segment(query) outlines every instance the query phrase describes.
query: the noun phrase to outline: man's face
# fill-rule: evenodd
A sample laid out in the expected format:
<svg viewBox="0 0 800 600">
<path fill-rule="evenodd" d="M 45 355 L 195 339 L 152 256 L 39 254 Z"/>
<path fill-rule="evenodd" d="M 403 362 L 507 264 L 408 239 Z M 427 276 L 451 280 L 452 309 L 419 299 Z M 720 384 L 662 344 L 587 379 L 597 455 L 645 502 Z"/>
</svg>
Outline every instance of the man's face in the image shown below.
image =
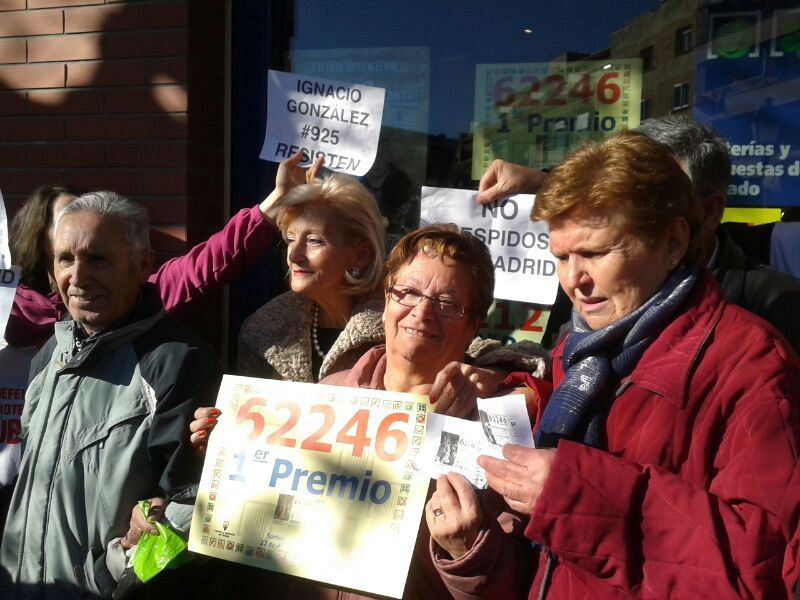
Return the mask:
<svg viewBox="0 0 800 600">
<path fill-rule="evenodd" d="M 63 301 L 71 316 L 91 335 L 107 328 L 125 316 L 135 305 L 142 284 L 146 282 L 152 263 L 152 252 L 147 252 L 138 260 L 133 263 L 129 246 L 126 242 L 122 223 L 116 218 L 104 218 L 91 212 L 82 211 L 66 215 L 61 219 L 54 233 L 53 245 L 54 257 L 54 276 Z"/>
<path fill-rule="evenodd" d="M 695 192 L 694 205 L 699 221 L 699 230 L 697 234 L 697 239 L 699 254 L 698 259 L 703 264 L 707 264 L 710 259 L 714 249 L 716 237 L 716 232 L 721 222 L 722 217 L 726 202 L 726 187 L 722 188 L 699 197 Z M 692 180 L 691 171 L 686 159 L 675 157 L 682 170 Z"/>
</svg>

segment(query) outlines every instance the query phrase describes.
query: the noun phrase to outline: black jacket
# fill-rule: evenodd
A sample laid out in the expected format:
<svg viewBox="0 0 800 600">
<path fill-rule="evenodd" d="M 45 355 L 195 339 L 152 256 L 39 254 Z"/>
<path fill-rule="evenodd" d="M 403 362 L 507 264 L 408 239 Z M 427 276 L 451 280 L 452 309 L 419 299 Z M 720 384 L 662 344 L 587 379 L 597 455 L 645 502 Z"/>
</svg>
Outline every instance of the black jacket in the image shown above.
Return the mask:
<svg viewBox="0 0 800 600">
<path fill-rule="evenodd" d="M 796 352 L 800 353 L 800 280 L 782 272 L 775 270 L 744 254 L 742 250 L 724 229 L 720 228 L 717 233 L 719 245 L 717 264 L 714 270 L 714 274 L 727 300 L 744 308 L 770 322 L 790 343 Z"/>
</svg>

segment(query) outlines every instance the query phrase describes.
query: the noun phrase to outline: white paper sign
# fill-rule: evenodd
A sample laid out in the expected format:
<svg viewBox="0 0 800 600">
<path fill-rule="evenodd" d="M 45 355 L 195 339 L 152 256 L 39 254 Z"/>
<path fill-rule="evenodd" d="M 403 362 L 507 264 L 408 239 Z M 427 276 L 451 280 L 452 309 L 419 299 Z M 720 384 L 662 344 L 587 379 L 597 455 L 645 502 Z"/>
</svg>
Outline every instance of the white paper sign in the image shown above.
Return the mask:
<svg viewBox="0 0 800 600">
<path fill-rule="evenodd" d="M 0 334 L 0 488 L 13 482 L 19 470 L 21 451 L 19 436 L 21 429 L 20 419 L 22 412 L 30 362 L 36 352 L 35 348 L 13 348 L 6 345 Z M 0 333 L 4 333 L 13 302 L 21 271 L 19 267 L 11 266 L 7 221 L 2 193 L 0 191 Z"/>
<path fill-rule="evenodd" d="M 15 265 L 8 268 L 0 268 L 0 328 L 4 334 L 10 314 L 20 277 L 21 269 Z"/>
<path fill-rule="evenodd" d="M 19 437 L 21 430 L 21 416 L 23 411 L 30 364 L 37 351 L 35 347 L 16 348 L 10 346 L 0 347 L 0 488 L 13 483 L 18 473 L 21 455 L 21 441 Z"/>
<path fill-rule="evenodd" d="M 270 70 L 268 77 L 268 101 L 265 140 L 260 155 L 261 159 L 279 162 L 302 150 L 306 164 L 323 155 L 327 168 L 357 176 L 367 174 L 376 157 L 383 113 L 385 90 L 381 88 L 312 77 Z"/>
<path fill-rule="evenodd" d="M 5 209 L 2 193 L 0 190 L 0 268 L 9 268 L 11 265 L 11 259 L 9 247 L 8 226 L 7 215 Z"/>
<path fill-rule="evenodd" d="M 4 334 L 13 303 L 14 297 L 16 293 L 16 288 L 19 282 L 21 271 L 19 267 L 12 266 L 8 240 L 8 235 L 7 218 L 1 191 L 0 194 L 0 331 Z"/>
<path fill-rule="evenodd" d="M 473 234 L 487 245 L 491 253 L 495 269 L 495 298 L 547 305 L 554 303 L 558 286 L 555 261 L 549 249 L 549 230 L 546 223 L 531 221 L 530 216 L 536 196 L 525 194 L 511 196 L 491 205 L 479 205 L 476 201 L 477 191 L 427 187 L 422 187 L 420 226 L 435 223 L 454 223 L 463 231 Z"/>
<path fill-rule="evenodd" d="M 417 468 L 434 478 L 450 472 L 460 473 L 476 487 L 482 489 L 487 486 L 485 471 L 476 463 L 479 455 L 488 455 L 503 459 L 502 448 L 503 444 L 514 444 L 534 448 L 534 443 L 531 426 L 523 394 L 513 394 L 499 397 L 477 400 L 479 421 L 472 421 L 433 413 L 429 415 L 420 457 L 416 462 Z"/>
</svg>

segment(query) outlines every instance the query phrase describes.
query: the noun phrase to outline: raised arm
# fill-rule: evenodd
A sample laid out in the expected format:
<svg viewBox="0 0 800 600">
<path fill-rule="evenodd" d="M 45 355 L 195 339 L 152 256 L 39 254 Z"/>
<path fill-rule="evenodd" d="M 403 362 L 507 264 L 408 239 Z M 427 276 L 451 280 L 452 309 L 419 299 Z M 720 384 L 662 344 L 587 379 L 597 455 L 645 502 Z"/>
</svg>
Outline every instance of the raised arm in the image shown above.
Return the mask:
<svg viewBox="0 0 800 600">
<path fill-rule="evenodd" d="M 193 247 L 186 255 L 174 258 L 164 264 L 149 279 L 158 286 L 165 309 L 172 314 L 180 315 L 193 302 L 242 277 L 268 250 L 275 231 L 274 206 L 289 190 L 315 177 L 322 164 L 319 160 L 307 169 L 298 166 L 303 154 L 299 153 L 280 163 L 275 188 L 259 205 L 239 211 L 220 232 L 214 234 L 207 240 Z"/>
</svg>

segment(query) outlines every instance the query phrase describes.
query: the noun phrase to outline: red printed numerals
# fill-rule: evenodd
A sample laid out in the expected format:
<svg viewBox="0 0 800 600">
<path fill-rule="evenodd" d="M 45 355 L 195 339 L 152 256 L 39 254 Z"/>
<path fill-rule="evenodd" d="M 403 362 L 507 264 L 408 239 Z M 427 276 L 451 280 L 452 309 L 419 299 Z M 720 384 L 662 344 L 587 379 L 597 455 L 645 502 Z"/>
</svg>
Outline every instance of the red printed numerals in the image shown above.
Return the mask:
<svg viewBox="0 0 800 600">
<path fill-rule="evenodd" d="M 237 414 L 237 423 L 249 421 L 252 423 L 252 429 L 247 439 L 253 440 L 261 436 L 264 428 L 265 422 L 263 414 L 255 409 L 258 407 L 266 407 L 266 399 L 258 397 L 252 397 L 241 406 Z"/>
<path fill-rule="evenodd" d="M 511 302 L 507 300 L 498 300 L 495 305 L 495 309 L 499 315 L 499 320 L 493 327 L 498 330 L 509 331 L 513 331 L 517 329 L 516 324 L 512 321 L 511 308 Z M 539 332 L 543 331 L 543 327 L 537 323 L 544 313 L 541 309 L 533 309 L 529 317 L 523 322 L 519 328 L 522 331 L 535 332 Z M 528 310 L 529 305 L 525 303 L 519 303 Z"/>
<path fill-rule="evenodd" d="M 589 73 L 581 74 L 576 82 L 569 80 L 564 75 L 556 73 L 550 74 L 542 79 L 533 75 L 525 75 L 518 78 L 510 75 L 498 78 L 493 87 L 493 101 L 496 107 L 509 107 L 517 104 L 521 107 L 546 106 L 562 106 L 571 101 L 575 102 L 588 103 L 595 99 L 602 104 L 614 104 L 620 99 L 622 91 L 617 81 L 619 73 L 611 70 L 598 79 L 596 88 L 592 90 L 592 81 Z"/>
<path fill-rule="evenodd" d="M 384 417 L 379 423 L 374 439 L 369 436 L 369 421 L 376 416 L 366 409 L 358 409 L 335 433 L 331 433 L 336 423 L 336 414 L 333 406 L 326 404 L 314 404 L 305 406 L 293 401 L 277 401 L 272 409 L 282 417 L 278 426 L 271 431 L 266 432 L 265 444 L 296 448 L 299 441 L 294 432 L 303 417 L 314 420 L 317 425 L 315 429 L 300 441 L 300 449 L 328 453 L 332 451 L 334 442 L 341 445 L 351 446 L 353 457 L 362 457 L 365 449 L 374 445 L 374 450 L 377 457 L 387 462 L 398 460 L 403 456 L 408 446 L 408 434 L 398 424 L 409 423 L 409 415 L 405 413 L 392 413 Z M 252 397 L 242 404 L 237 414 L 237 424 L 250 425 L 247 439 L 251 441 L 264 436 L 267 423 L 264 412 L 267 408 L 267 400 L 260 397 Z M 306 408 L 308 415 L 303 415 Z"/>
</svg>

